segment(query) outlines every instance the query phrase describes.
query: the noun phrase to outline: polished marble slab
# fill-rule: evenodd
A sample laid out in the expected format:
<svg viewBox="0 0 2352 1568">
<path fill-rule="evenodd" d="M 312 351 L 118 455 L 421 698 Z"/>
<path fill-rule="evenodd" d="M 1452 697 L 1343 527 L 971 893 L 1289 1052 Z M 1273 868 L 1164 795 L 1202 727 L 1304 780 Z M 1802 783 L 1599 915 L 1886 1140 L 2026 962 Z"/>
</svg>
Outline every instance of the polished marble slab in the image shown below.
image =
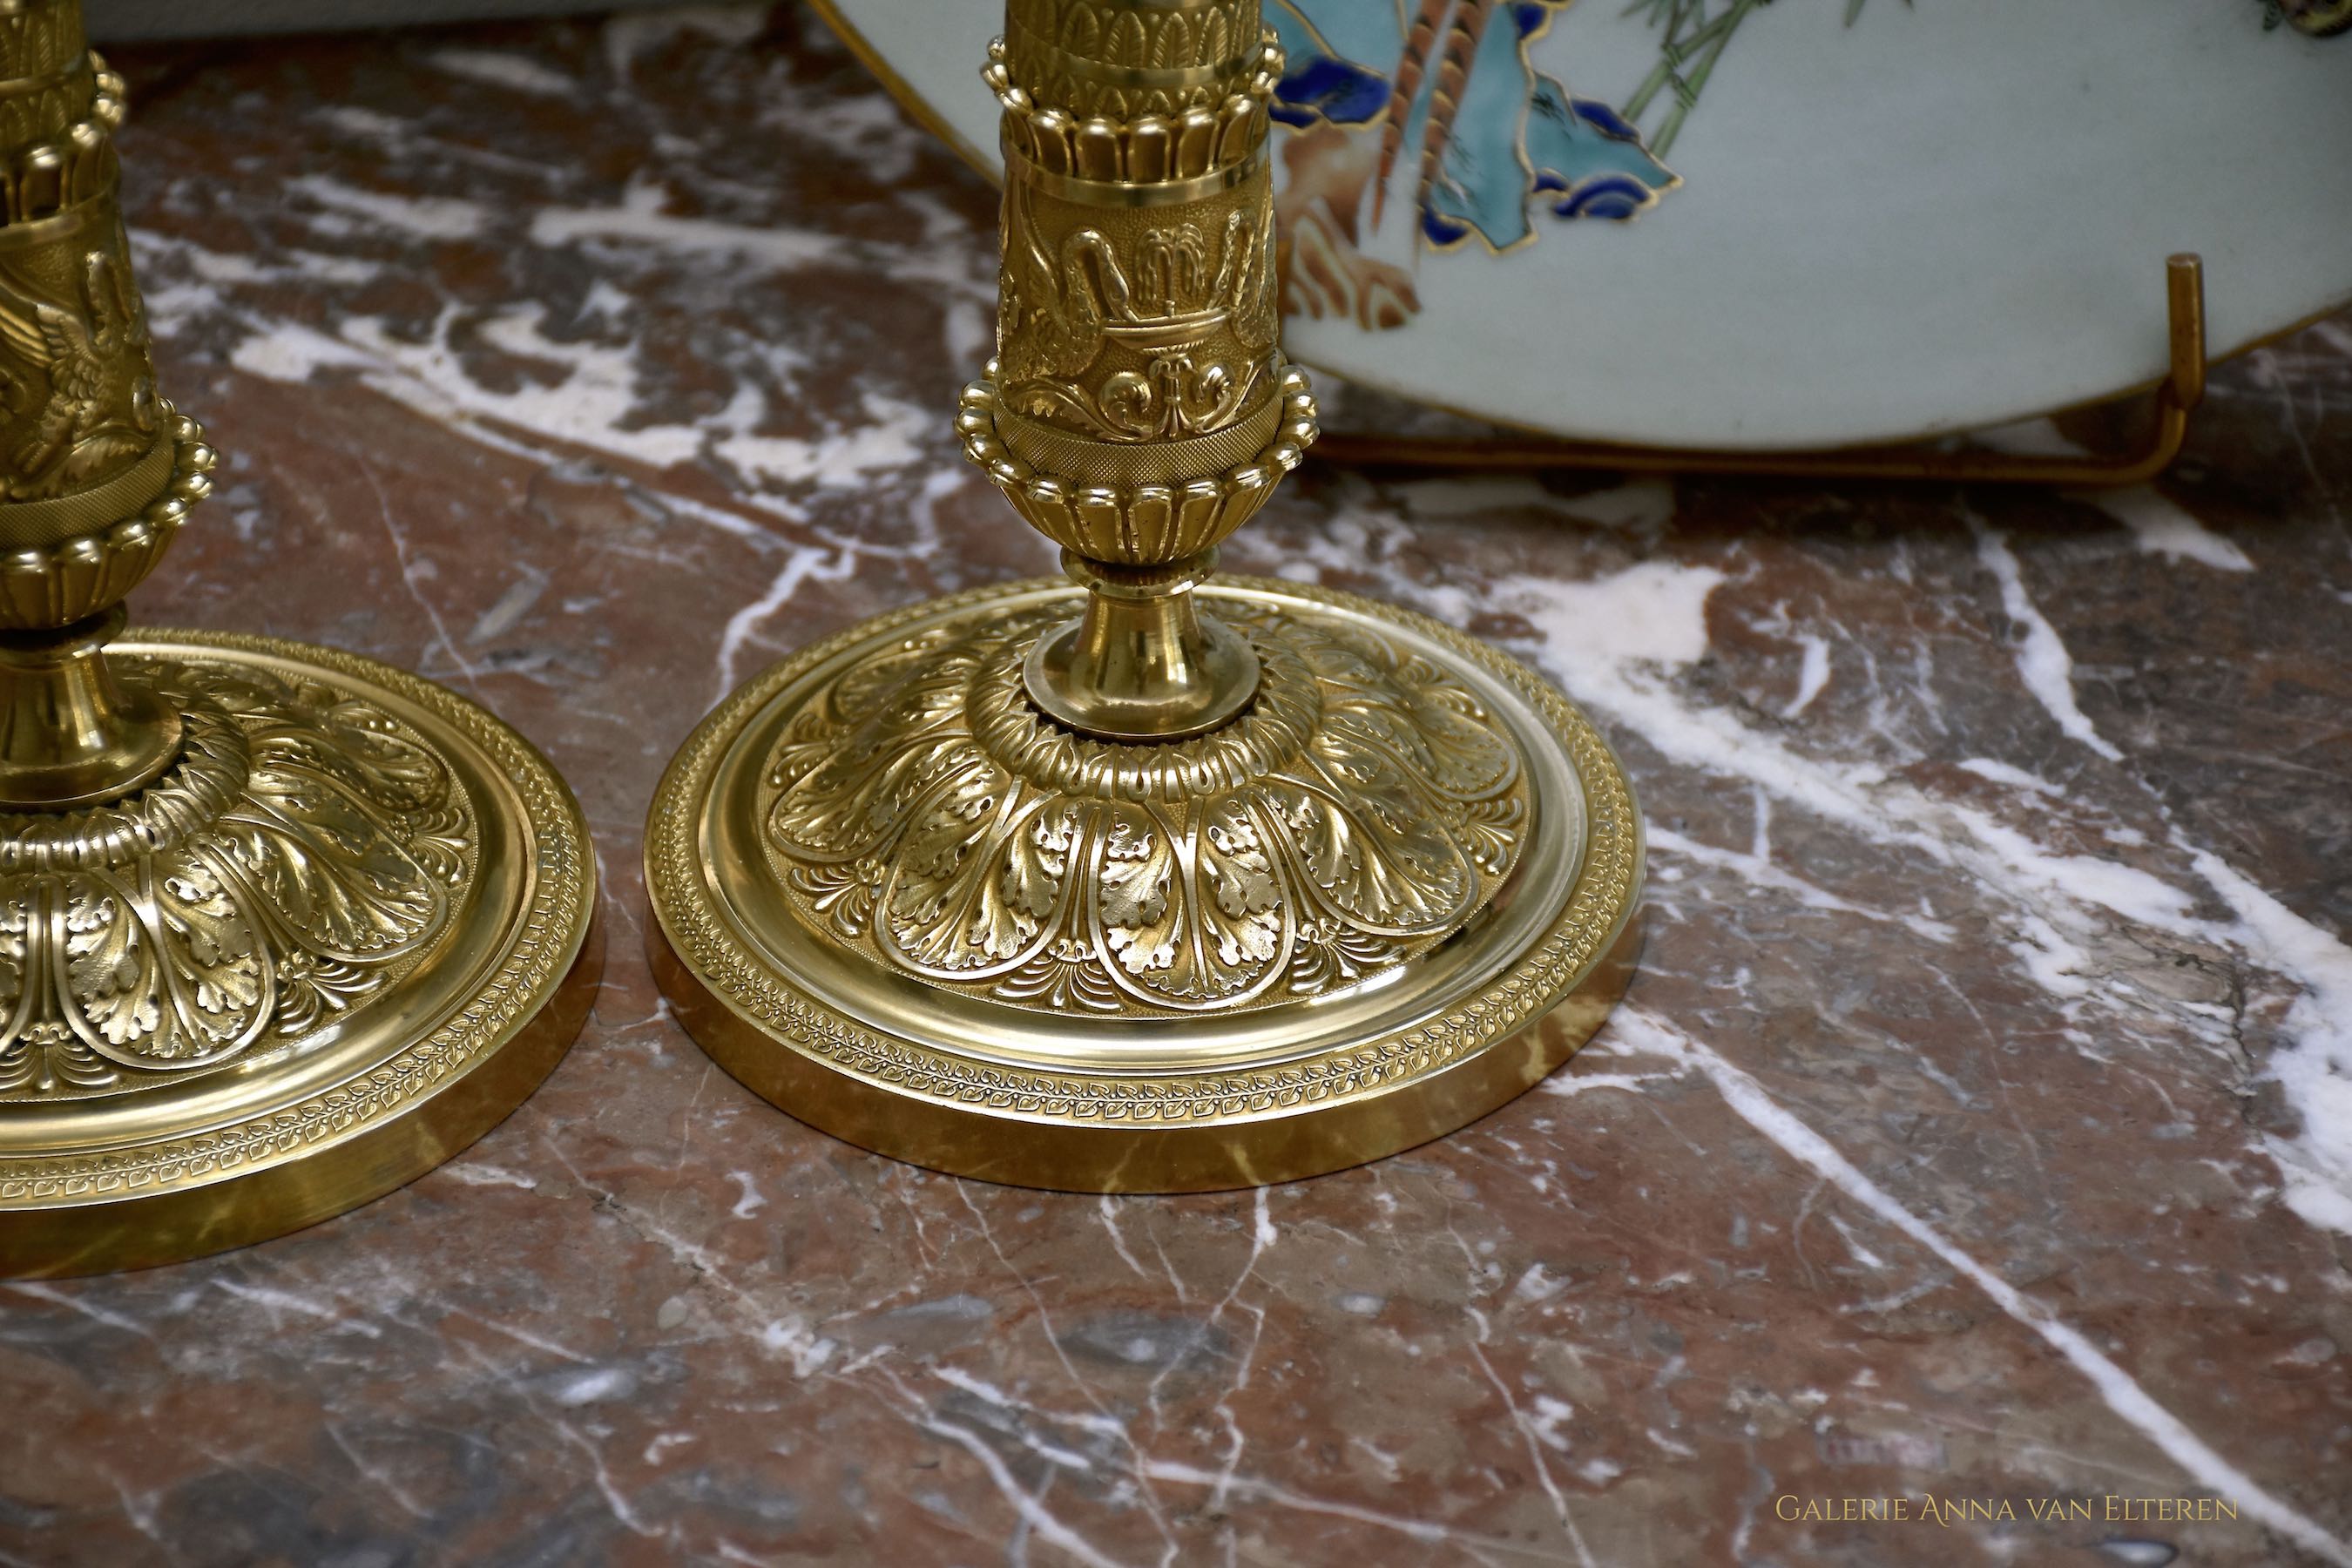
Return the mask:
<svg viewBox="0 0 2352 1568">
<path fill-rule="evenodd" d="M 1255 1194 L 1115 1201 L 985 1187 L 883 1163 L 783 1120 L 714 1068 L 664 1014 L 641 962 L 640 815 L 661 765 L 709 702 L 765 661 L 870 613 L 1053 563 L 956 453 L 948 411 L 992 331 L 993 193 L 915 130 L 814 22 L 752 7 L 347 38 L 129 49 L 128 200 L 166 385 L 226 449 L 223 485 L 134 615 L 336 642 L 449 681 L 534 736 L 574 783 L 601 837 L 613 953 L 598 1016 L 543 1090 L 467 1155 L 410 1188 L 315 1231 L 206 1262 L 114 1279 L 0 1287 L 0 1563 L 124 1564 L 693 1563 L 2275 1564 L 2352 1562 L 2352 321 L 2331 320 L 2221 370 L 2181 466 L 2152 488 L 2107 495 L 1304 471 L 1227 552 L 1230 565 L 1394 596 L 1533 659 L 1612 733 L 1652 824 L 1652 923 L 1643 970 L 1611 1028 L 1544 1088 L 1450 1140 L 1370 1168 Z M 1908 1497 L 1905 1521 L 1780 1519 L 1807 1501 Z M 2236 1520 L 2109 1519 L 2109 1502 L 2224 1499 Z M 2028 433 L 2047 442 L 2129 434 L 2096 415 Z M 1917 1519 L 1921 1498 L 1997 1514 Z"/>
</svg>

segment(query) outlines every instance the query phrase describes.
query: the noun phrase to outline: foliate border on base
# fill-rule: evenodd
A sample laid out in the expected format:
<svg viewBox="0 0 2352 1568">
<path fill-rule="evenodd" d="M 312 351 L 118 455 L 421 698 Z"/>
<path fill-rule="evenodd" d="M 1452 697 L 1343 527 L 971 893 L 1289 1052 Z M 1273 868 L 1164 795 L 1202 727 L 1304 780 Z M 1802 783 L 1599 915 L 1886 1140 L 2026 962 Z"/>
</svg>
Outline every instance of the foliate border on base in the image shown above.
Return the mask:
<svg viewBox="0 0 2352 1568">
<path fill-rule="evenodd" d="M 499 1048 L 551 996 L 576 957 L 594 913 L 596 889 L 584 816 L 560 776 L 530 743 L 487 710 L 433 682 L 362 656 L 289 640 L 232 633 L 133 628 L 124 642 L 188 649 L 194 663 L 208 651 L 287 658 L 331 676 L 375 686 L 422 708 L 473 745 L 520 795 L 537 874 L 519 933 L 489 980 L 457 1016 L 366 1074 L 288 1108 L 213 1131 L 96 1155 L 14 1159 L 0 1153 L 0 1209 L 51 1207 L 61 1200 L 108 1198 L 197 1186 L 355 1131 L 418 1101 Z"/>
<path fill-rule="evenodd" d="M 1541 1017 L 1605 952 L 1630 911 L 1641 873 L 1638 820 L 1630 784 L 1602 737 L 1560 693 L 1520 662 L 1433 618 L 1347 593 L 1285 581 L 1221 575 L 1213 585 L 1278 594 L 1401 625 L 1441 645 L 1511 687 L 1564 744 L 1587 796 L 1586 854 L 1569 905 L 1492 988 L 1435 1020 L 1382 1042 L 1272 1069 L 1136 1080 L 987 1067 L 863 1029 L 757 961 L 727 930 L 700 871 L 696 851 L 699 813 L 718 762 L 743 728 L 777 693 L 851 647 L 971 605 L 1066 584 L 1038 578 L 975 589 L 877 616 L 802 650 L 744 683 L 700 724 L 667 769 L 651 804 L 646 837 L 646 885 L 656 917 L 680 959 L 734 1010 L 831 1065 L 932 1101 L 1084 1123 L 1176 1123 L 1287 1110 L 1411 1080 L 1445 1068 Z"/>
</svg>

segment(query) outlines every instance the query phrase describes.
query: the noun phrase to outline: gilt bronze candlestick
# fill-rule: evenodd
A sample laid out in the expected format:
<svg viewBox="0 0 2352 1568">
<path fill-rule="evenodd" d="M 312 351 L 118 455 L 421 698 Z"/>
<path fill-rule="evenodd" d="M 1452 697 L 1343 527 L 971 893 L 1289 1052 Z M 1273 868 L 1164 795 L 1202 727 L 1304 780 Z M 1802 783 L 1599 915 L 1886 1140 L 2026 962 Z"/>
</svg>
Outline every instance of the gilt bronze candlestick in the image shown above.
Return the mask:
<svg viewBox="0 0 2352 1568">
<path fill-rule="evenodd" d="M 487 712 L 431 683 L 353 656 L 267 637 L 123 630 L 122 599 L 152 568 L 209 486 L 215 457 L 195 424 L 160 398 L 116 195 L 123 85 L 85 45 L 79 0 L 0 0 L 0 1274 L 70 1274 L 169 1261 L 273 1236 L 349 1208 L 417 1175 L 473 1141 L 539 1083 L 582 1024 L 598 971 L 593 860 L 577 805 L 543 758 Z"/>
<path fill-rule="evenodd" d="M 1255 0 L 1015 0 L 984 74 L 1001 100 L 1006 166 L 997 358 L 962 396 L 957 425 L 967 451 L 1026 521 L 1060 544 L 1069 583 L 1024 582 L 919 605 L 852 628 L 754 677 L 703 722 L 669 768 L 648 820 L 649 946 L 664 987 L 697 1039 L 740 1079 L 803 1120 L 886 1154 L 984 1179 L 1096 1191 L 1191 1191 L 1304 1176 L 1378 1157 L 1455 1129 L 1536 1082 L 1596 1028 L 1631 969 L 1643 856 L 1640 819 L 1622 769 L 1584 718 L 1531 671 L 1440 623 L 1338 592 L 1213 576 L 1217 544 L 1257 510 L 1318 434 L 1313 399 L 1279 351 L 1266 110 L 1282 63 Z"/>
</svg>

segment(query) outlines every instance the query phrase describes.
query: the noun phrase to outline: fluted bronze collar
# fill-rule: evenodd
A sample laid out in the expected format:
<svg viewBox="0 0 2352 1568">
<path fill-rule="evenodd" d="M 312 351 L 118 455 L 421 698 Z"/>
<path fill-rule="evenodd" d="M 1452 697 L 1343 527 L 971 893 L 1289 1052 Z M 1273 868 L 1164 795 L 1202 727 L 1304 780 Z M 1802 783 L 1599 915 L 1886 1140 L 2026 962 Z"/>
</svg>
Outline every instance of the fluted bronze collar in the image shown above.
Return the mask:
<svg viewBox="0 0 2352 1568">
<path fill-rule="evenodd" d="M 1016 0 L 1007 12 L 1007 60 L 1013 81 L 1037 100 L 1081 119 L 1098 115 L 1123 120 L 1146 115 L 1174 116 L 1196 106 L 1213 108 L 1245 87 L 1257 61 L 1262 29 L 1259 0 L 1159 0 L 1148 5 L 1116 0 Z"/>
<path fill-rule="evenodd" d="M 87 47 L 79 0 L 0 0 L 0 155 L 10 160 L 33 147 L 64 139 L 71 126 L 89 116 L 94 89 L 92 61 Z"/>
</svg>

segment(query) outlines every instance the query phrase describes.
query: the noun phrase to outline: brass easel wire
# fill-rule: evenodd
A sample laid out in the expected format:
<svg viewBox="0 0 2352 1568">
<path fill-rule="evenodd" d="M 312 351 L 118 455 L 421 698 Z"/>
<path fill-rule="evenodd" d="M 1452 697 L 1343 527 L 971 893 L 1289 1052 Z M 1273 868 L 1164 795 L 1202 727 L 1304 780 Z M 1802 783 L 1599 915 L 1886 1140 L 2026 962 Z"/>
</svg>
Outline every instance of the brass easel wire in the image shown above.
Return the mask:
<svg viewBox="0 0 2352 1568">
<path fill-rule="evenodd" d="M 1977 448 L 1947 450 L 1916 445 L 1779 451 L 1669 447 L 1511 437 L 1398 437 L 1325 429 L 1314 456 L 1320 460 L 1357 466 L 1448 468 L 1490 471 L 1570 468 L 1644 473 L 2047 485 L 2073 488 L 2122 487 L 2145 482 L 2167 468 L 2183 449 L 2189 416 L 2204 394 L 2207 367 L 2201 259 L 2194 254 L 2175 254 L 2167 259 L 2169 366 L 2158 388 L 2151 431 L 2138 451 L 2108 456 L 2041 456 Z"/>
</svg>

